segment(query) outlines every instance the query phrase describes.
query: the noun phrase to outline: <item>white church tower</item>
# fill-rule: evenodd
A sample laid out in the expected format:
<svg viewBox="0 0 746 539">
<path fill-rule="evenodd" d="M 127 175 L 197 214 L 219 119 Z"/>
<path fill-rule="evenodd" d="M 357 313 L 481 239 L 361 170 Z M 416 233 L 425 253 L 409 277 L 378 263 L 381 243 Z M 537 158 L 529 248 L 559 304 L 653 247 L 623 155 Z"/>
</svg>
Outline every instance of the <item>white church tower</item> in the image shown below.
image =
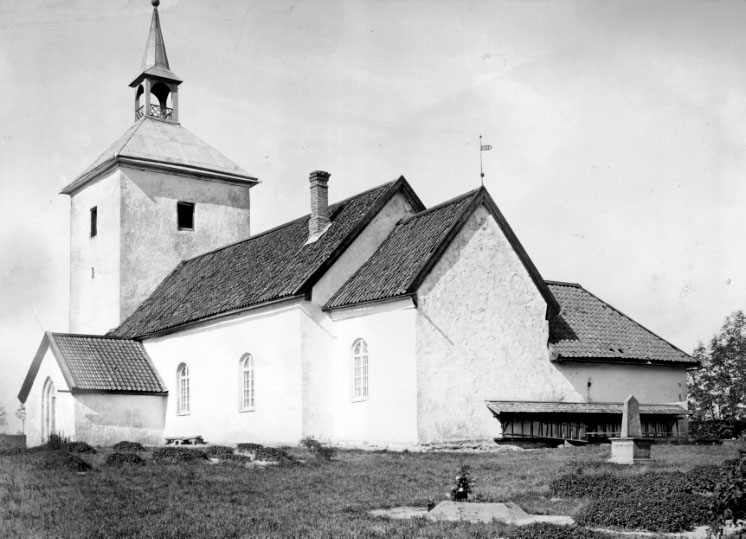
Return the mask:
<svg viewBox="0 0 746 539">
<path fill-rule="evenodd" d="M 103 334 L 120 324 L 181 261 L 250 236 L 250 188 L 259 181 L 230 160 L 180 125 L 178 88 L 182 80 L 170 70 L 158 14 L 159 0 L 152 0 L 153 14 L 141 72 L 129 85 L 135 89 L 135 123 L 91 165 L 61 192 L 71 198 L 70 311 L 70 333 Z"/>
</svg>

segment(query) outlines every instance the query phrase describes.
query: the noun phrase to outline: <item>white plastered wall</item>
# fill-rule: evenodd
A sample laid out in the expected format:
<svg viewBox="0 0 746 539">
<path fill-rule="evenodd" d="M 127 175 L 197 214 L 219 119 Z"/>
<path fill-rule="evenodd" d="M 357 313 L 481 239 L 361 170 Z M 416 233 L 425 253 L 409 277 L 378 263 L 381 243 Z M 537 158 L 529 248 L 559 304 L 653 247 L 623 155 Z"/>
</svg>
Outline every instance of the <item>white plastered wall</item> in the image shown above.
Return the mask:
<svg viewBox="0 0 746 539">
<path fill-rule="evenodd" d="M 127 167 L 121 168 L 121 243 L 121 320 L 125 319 L 145 300 L 159 283 L 182 261 L 234 242 L 246 239 L 250 236 L 250 184 L 238 185 L 187 175 L 179 175 Z M 178 230 L 177 205 L 178 201 L 195 203 L 193 230 Z"/>
<path fill-rule="evenodd" d="M 147 445 L 158 445 L 163 443 L 163 431 L 167 399 L 165 396 L 118 394 L 76 394 L 74 400 L 76 432 L 76 439 L 84 441 L 92 445 L 112 445 L 123 440 L 138 442 Z"/>
<path fill-rule="evenodd" d="M 72 439 L 76 439 L 74 404 L 74 400 L 57 361 L 51 349 L 47 349 L 25 403 L 26 412 L 25 431 L 27 438 L 27 445 L 30 447 L 42 444 L 42 396 L 46 380 L 51 379 L 56 390 L 55 409 L 55 428 L 56 432 Z"/>
<path fill-rule="evenodd" d="M 270 444 L 297 444 L 302 436 L 302 408 L 300 322 L 300 307 L 296 301 L 254 310 L 164 336 L 146 339 L 143 344 L 169 391 L 164 436 L 202 436 L 209 443 L 231 444 L 243 442 Z M 255 410 L 240 411 L 240 360 L 245 353 L 252 354 L 255 364 Z M 177 415 L 177 367 L 184 362 L 189 368 L 191 401 L 189 415 Z"/>
<path fill-rule="evenodd" d="M 116 168 L 71 196 L 70 241 L 70 333 L 103 334 L 120 323 L 120 214 L 121 210 L 120 183 L 121 174 Z M 91 211 L 93 207 L 97 207 L 97 235 L 91 238 Z"/>
<path fill-rule="evenodd" d="M 558 371 L 569 381 L 586 402 L 622 402 L 630 395 L 634 395 L 641 404 L 677 404 L 687 409 L 687 380 L 685 368 L 650 365 L 587 364 L 567 362 L 557 366 Z"/>
<path fill-rule="evenodd" d="M 549 325 L 545 319 L 546 302 L 493 217 L 484 206 L 480 206 L 469 218 L 418 290 L 419 306 L 417 311 L 416 336 L 419 441 L 423 443 L 459 439 L 488 439 L 500 434 L 499 424 L 486 407 L 485 400 L 540 400 L 545 401 L 582 400 L 568 380 L 561 376 L 550 362 L 547 346 Z"/>
<path fill-rule="evenodd" d="M 328 388 L 327 397 L 331 402 L 332 432 L 331 439 L 338 443 L 411 445 L 417 443 L 417 385 L 414 332 L 416 312 L 410 298 L 371 307 L 361 307 L 355 315 L 334 321 L 336 336 L 331 346 L 329 378 L 332 383 Z M 368 366 L 369 392 L 367 399 L 356 401 L 353 397 L 353 344 L 358 339 L 364 339 L 367 343 L 369 362 Z"/>
</svg>

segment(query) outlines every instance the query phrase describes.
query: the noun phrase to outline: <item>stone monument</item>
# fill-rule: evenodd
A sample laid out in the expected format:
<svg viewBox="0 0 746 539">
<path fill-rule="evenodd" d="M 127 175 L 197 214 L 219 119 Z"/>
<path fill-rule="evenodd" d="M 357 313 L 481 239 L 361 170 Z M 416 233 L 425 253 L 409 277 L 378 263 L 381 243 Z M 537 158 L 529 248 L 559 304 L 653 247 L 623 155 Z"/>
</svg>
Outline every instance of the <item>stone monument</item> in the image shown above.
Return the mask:
<svg viewBox="0 0 746 539">
<path fill-rule="evenodd" d="M 650 460 L 651 456 L 651 440 L 642 438 L 642 431 L 638 401 L 634 396 L 630 395 L 625 401 L 623 407 L 623 414 L 620 438 L 611 438 L 612 448 L 610 462 L 621 464 L 633 464 Z"/>
</svg>

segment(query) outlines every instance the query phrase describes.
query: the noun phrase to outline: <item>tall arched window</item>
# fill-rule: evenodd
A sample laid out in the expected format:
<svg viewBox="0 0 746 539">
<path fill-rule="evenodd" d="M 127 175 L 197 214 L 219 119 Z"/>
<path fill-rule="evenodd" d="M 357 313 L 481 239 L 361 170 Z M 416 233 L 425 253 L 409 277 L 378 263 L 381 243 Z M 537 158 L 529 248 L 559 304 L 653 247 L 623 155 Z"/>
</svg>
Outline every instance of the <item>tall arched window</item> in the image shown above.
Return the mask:
<svg viewBox="0 0 746 539">
<path fill-rule="evenodd" d="M 364 400 L 368 398 L 369 389 L 368 380 L 368 347 L 366 341 L 362 339 L 358 339 L 353 344 L 353 400 Z"/>
<path fill-rule="evenodd" d="M 190 414 L 190 391 L 189 370 L 186 364 L 183 363 L 179 365 L 177 372 L 177 414 L 182 415 Z"/>
<path fill-rule="evenodd" d="M 48 377 L 43 387 L 42 398 L 42 437 L 44 441 L 48 440 L 51 434 L 56 434 L 56 390 L 53 381 Z"/>
<path fill-rule="evenodd" d="M 254 359 L 251 354 L 245 354 L 241 359 L 240 363 L 241 389 L 241 410 L 253 410 L 255 406 L 255 368 Z"/>
</svg>

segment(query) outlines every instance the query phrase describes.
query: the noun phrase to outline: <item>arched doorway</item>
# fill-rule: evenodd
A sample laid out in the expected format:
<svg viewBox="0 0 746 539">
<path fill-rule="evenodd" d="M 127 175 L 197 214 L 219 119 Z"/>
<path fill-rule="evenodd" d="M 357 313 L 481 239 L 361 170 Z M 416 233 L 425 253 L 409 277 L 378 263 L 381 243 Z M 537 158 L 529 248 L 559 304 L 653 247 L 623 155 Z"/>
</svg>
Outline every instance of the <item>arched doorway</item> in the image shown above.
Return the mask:
<svg viewBox="0 0 746 539">
<path fill-rule="evenodd" d="M 52 433 L 56 433 L 56 390 L 54 384 L 50 378 L 47 378 L 43 388 L 42 399 L 42 441 L 47 441 Z"/>
</svg>

